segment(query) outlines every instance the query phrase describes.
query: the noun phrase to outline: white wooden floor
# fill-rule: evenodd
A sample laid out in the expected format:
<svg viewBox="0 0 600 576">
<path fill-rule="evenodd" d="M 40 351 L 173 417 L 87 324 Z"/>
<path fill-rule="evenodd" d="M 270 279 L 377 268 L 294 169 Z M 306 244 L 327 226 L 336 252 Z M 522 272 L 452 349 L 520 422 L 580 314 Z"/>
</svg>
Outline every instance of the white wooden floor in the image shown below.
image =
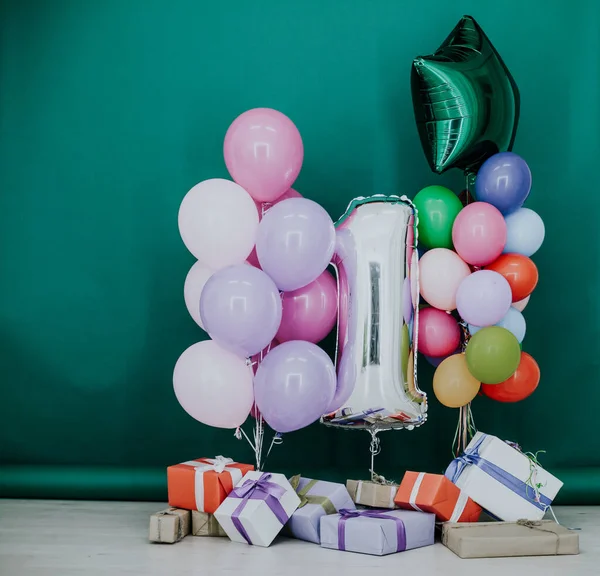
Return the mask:
<svg viewBox="0 0 600 576">
<path fill-rule="evenodd" d="M 405 575 L 426 576 L 440 574 L 444 576 L 577 576 L 600 573 L 600 507 L 565 507 L 555 509 L 559 519 L 565 526 L 581 528 L 580 537 L 581 554 L 577 556 L 475 560 L 461 560 L 440 544 L 382 558 L 323 549 L 315 545 L 283 538 L 267 549 L 233 543 L 224 538 L 202 538 L 189 536 L 176 545 L 147 543 L 149 514 L 162 509 L 158 503 L 0 500 L 0 576 L 145 575 L 191 576 L 195 574 L 249 576 L 320 576 L 325 575 L 364 576 L 374 569 L 381 569 L 391 576 Z"/>
</svg>

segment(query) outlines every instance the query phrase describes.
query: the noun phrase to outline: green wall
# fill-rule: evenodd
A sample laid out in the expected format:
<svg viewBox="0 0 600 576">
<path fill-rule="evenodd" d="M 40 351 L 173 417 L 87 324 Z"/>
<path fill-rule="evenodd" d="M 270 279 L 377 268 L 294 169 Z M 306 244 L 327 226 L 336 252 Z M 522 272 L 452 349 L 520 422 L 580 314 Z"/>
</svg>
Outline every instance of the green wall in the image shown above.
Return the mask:
<svg viewBox="0 0 600 576">
<path fill-rule="evenodd" d="M 473 404 L 478 428 L 521 443 L 528 450 L 546 449 L 541 461 L 566 481 L 560 502 L 600 502 L 599 366 L 600 260 L 597 221 L 600 206 L 597 171 L 600 154 L 600 8 L 594 0 L 556 1 L 305 0 L 301 2 L 270 0 L 212 2 L 197 0 L 2 0 L 0 22 L 0 495 L 137 499 L 166 498 L 164 466 L 192 458 L 223 453 L 249 462 L 251 453 L 231 432 L 204 427 L 182 412 L 171 389 L 172 368 L 184 348 L 204 337 L 187 313 L 183 299 L 183 280 L 193 260 L 179 239 L 176 215 L 183 194 L 199 180 L 226 176 L 221 143 L 229 123 L 245 109 L 260 106 L 275 107 L 292 117 L 304 137 L 305 163 L 296 188 L 338 217 L 353 196 L 375 193 L 415 194 L 422 186 L 442 182 L 459 191 L 463 180 L 457 171 L 438 178 L 426 166 L 413 120 L 409 84 L 411 58 L 434 50 L 465 12 L 476 17 L 505 60 L 521 90 L 522 114 L 515 150 L 529 162 L 535 183 L 527 205 L 542 214 L 548 230 L 545 245 L 535 257 L 541 280 L 525 313 L 529 330 L 523 346 L 540 364 L 543 378 L 536 394 L 518 405 L 501 405 L 481 397 Z M 368 474 L 368 434 L 313 427 L 287 436 L 272 455 L 268 468 L 337 479 Z M 432 400 L 428 423 L 418 431 L 385 433 L 377 469 L 397 479 L 406 468 L 439 472 L 448 461 L 457 414 Z M 420 372 L 422 388 L 431 391 L 431 369 L 426 364 Z"/>
</svg>

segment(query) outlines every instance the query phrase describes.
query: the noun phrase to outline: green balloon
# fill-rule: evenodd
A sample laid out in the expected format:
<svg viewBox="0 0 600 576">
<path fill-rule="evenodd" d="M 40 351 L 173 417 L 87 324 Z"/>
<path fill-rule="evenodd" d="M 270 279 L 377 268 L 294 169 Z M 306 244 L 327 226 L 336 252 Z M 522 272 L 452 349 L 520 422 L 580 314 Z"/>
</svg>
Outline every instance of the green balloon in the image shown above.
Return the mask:
<svg viewBox="0 0 600 576">
<path fill-rule="evenodd" d="M 455 166 L 467 172 L 475 172 L 487 158 L 496 153 L 512 149 L 519 117 L 520 101 L 518 89 L 509 71 L 483 31 L 472 17 L 465 15 L 434 54 L 416 58 L 413 62 L 411 77 L 411 86 L 414 112 L 422 146 L 431 169 L 438 174 Z"/>
<path fill-rule="evenodd" d="M 452 229 L 454 221 L 463 206 L 459 199 L 450 189 L 437 185 L 424 188 L 414 197 L 414 203 L 418 211 L 418 241 L 423 243 L 429 248 L 453 248 L 452 237 Z"/>
<path fill-rule="evenodd" d="M 517 338 L 509 331 L 504 328 L 496 326 L 482 328 L 472 336 L 466 348 L 466 361 L 470 372 L 479 381 L 486 384 L 498 384 L 504 381 L 514 374 L 520 363 L 521 349 Z"/>
<path fill-rule="evenodd" d="M 410 339 L 408 325 L 404 324 L 401 331 L 400 345 L 401 365 L 402 374 L 405 382 L 407 381 L 407 376 L 408 364 L 410 352 Z"/>
</svg>

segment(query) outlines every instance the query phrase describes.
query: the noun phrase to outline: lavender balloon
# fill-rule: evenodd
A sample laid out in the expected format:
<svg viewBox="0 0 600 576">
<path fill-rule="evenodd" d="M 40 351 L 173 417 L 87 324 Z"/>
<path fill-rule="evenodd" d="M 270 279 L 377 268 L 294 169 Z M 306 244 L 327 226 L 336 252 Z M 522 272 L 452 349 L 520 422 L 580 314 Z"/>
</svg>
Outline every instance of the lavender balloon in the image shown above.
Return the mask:
<svg viewBox="0 0 600 576">
<path fill-rule="evenodd" d="M 222 346 L 243 357 L 249 357 L 261 351 L 273 340 L 281 323 L 282 313 L 282 306 L 279 292 L 273 281 L 262 271 L 246 263 L 225 268 L 214 273 L 206 283 L 200 297 L 200 316 L 208 334 Z"/>
<path fill-rule="evenodd" d="M 259 225 L 256 244 L 256 251 L 261 267 L 273 280 L 280 290 L 289 291 L 302 288 L 320 276 L 330 263 L 334 250 L 336 237 L 333 222 L 325 210 L 317 203 L 304 198 L 291 198 L 274 205 L 265 215 Z"/>
<path fill-rule="evenodd" d="M 489 270 L 480 270 L 471 274 L 464 279 L 459 286 L 456 297 L 457 309 L 463 320 L 469 324 L 481 327 L 494 325 L 506 315 L 512 303 L 512 294 L 510 286 L 507 280 L 497 272 Z"/>
<path fill-rule="evenodd" d="M 519 156 L 511 152 L 503 152 L 494 155 L 484 162 L 477 175 L 475 185 L 475 193 L 479 201 L 490 203 L 503 213 L 507 214 L 521 207 L 528 196 L 531 188 L 532 179 L 530 170 L 526 162 Z"/>
<path fill-rule="evenodd" d="M 255 376 L 254 387 L 256 405 L 265 420 L 275 431 L 283 433 L 300 429 L 317 420 L 326 410 L 333 398 L 336 387 L 335 369 L 329 356 L 318 346 L 309 342 L 296 340 L 283 343 L 271 350 L 260 365 Z"/>
</svg>

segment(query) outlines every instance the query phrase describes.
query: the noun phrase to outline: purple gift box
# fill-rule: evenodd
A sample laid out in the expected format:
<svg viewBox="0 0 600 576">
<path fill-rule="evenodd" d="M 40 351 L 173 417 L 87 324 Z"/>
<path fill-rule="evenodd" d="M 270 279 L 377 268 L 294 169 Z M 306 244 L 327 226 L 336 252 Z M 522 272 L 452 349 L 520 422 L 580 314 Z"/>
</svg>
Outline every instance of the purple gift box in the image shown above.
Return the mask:
<svg viewBox="0 0 600 576">
<path fill-rule="evenodd" d="M 293 537 L 318 544 L 321 542 L 320 535 L 320 520 L 322 516 L 335 514 L 341 509 L 355 509 L 355 506 L 345 486 L 337 483 L 315 480 L 296 476 L 291 478 L 290 482 L 295 489 L 301 501 L 300 506 L 292 515 L 287 525 Z"/>
<path fill-rule="evenodd" d="M 423 512 L 402 510 L 349 510 L 341 509 L 340 514 L 321 516 L 321 547 L 382 556 L 393 553 L 430 545 L 434 544 L 435 515 Z"/>
</svg>

